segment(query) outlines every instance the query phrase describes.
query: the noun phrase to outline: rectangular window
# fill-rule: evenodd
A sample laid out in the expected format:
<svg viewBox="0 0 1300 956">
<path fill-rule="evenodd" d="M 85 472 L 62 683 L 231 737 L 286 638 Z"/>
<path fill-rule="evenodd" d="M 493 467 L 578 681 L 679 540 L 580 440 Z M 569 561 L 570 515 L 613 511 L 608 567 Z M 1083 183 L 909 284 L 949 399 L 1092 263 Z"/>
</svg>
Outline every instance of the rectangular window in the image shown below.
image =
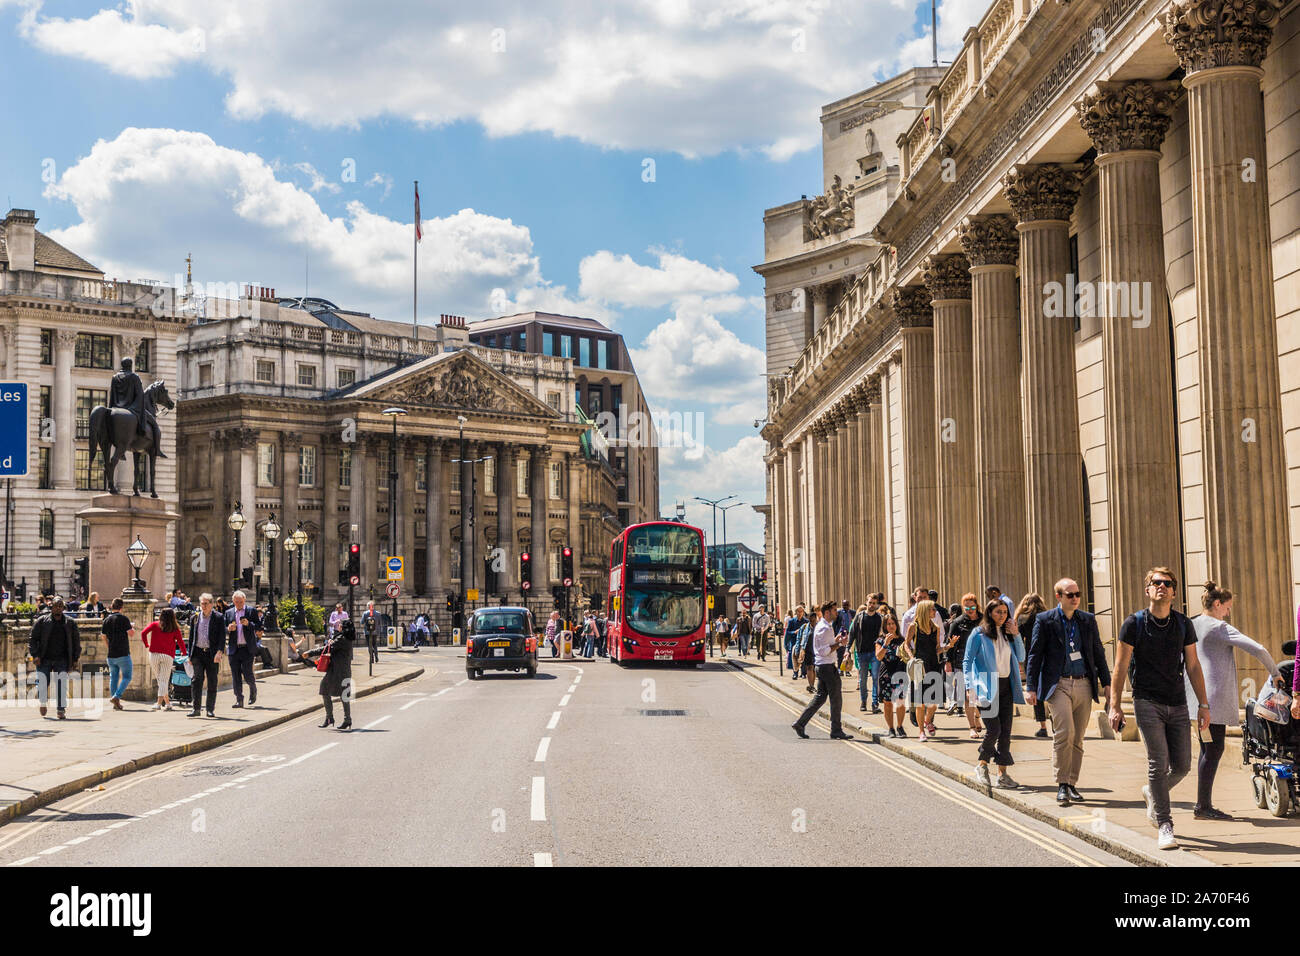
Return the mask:
<svg viewBox="0 0 1300 956">
<path fill-rule="evenodd" d="M 51 447 L 38 447 L 38 487 L 42 489 L 49 489 L 53 487 L 51 473 Z"/>
<path fill-rule="evenodd" d="M 41 594 L 49 594 L 53 593 L 53 570 L 41 570 L 38 572 L 39 588 Z"/>
<path fill-rule="evenodd" d="M 350 386 L 356 382 L 356 370 L 352 368 L 338 368 L 336 374 L 336 387 L 341 388 Z"/>
<path fill-rule="evenodd" d="M 338 483 L 341 488 L 351 488 L 352 461 L 352 447 L 343 447 L 340 451 L 338 463 Z"/>
<path fill-rule="evenodd" d="M 549 332 L 543 332 L 543 354 L 550 356 L 555 355 L 554 333 Z"/>
<path fill-rule="evenodd" d="M 152 340 L 148 339 L 142 339 L 139 344 L 135 357 L 134 368 L 135 372 L 151 372 Z"/>
<path fill-rule="evenodd" d="M 77 447 L 74 452 L 74 482 L 76 490 L 105 490 L 105 486 L 102 457 L 97 456 L 92 468 L 89 448 Z"/>
<path fill-rule="evenodd" d="M 560 499 L 562 496 L 562 462 L 551 462 L 550 467 L 549 498 L 553 499 Z"/>
<path fill-rule="evenodd" d="M 589 367 L 591 363 L 591 340 L 587 337 L 581 337 L 579 341 L 580 353 L 579 364 L 585 367 Z"/>
<path fill-rule="evenodd" d="M 575 386 L 575 391 L 574 395 L 575 403 L 575 407 L 579 409 L 582 407 L 582 395 L 580 386 Z"/>
<path fill-rule="evenodd" d="M 516 350 L 522 352 L 527 351 L 526 332 L 521 330 L 516 334 Z"/>
<path fill-rule="evenodd" d="M 601 413 L 602 409 L 602 392 L 598 389 L 594 390 L 589 390 L 589 414 L 593 418 Z"/>
<path fill-rule="evenodd" d="M 42 329 L 40 339 L 40 365 L 53 365 L 53 349 L 54 331 L 50 329 Z"/>
<path fill-rule="evenodd" d="M 92 410 L 98 405 L 106 405 L 108 392 L 104 389 L 98 389 L 76 388 L 76 439 L 86 441 L 89 437 L 89 417 Z"/>
<path fill-rule="evenodd" d="M 85 521 L 80 521 L 80 547 L 83 549 L 88 549 L 90 545 L 90 524 Z"/>
<path fill-rule="evenodd" d="M 548 566 L 549 576 L 551 581 L 558 581 L 560 578 L 561 556 L 561 545 L 555 545 L 548 554 Z"/>
<path fill-rule="evenodd" d="M 484 461 L 484 494 L 494 496 L 496 495 L 496 459 L 491 457 Z"/>
<path fill-rule="evenodd" d="M 106 369 L 113 369 L 113 337 L 109 335 L 100 335 L 88 333 L 78 333 L 75 343 L 75 366 L 83 368 Z"/>
<path fill-rule="evenodd" d="M 211 387 L 213 382 L 213 368 L 212 363 L 201 363 L 199 366 L 199 387 Z"/>
<path fill-rule="evenodd" d="M 39 531 L 39 547 L 43 549 L 52 549 L 54 546 L 54 512 L 50 509 L 44 509 L 40 512 Z"/>
<path fill-rule="evenodd" d="M 561 393 L 557 391 L 548 391 L 547 396 L 547 401 L 550 406 L 557 411 L 559 411 L 561 407 Z"/>
<path fill-rule="evenodd" d="M 415 459 L 415 483 L 417 491 L 423 491 L 427 490 L 427 455 L 422 452 L 416 454 Z"/>
<path fill-rule="evenodd" d="M 311 364 L 298 364 L 297 369 L 297 384 L 302 387 L 315 387 L 316 381 L 316 366 Z"/>
<path fill-rule="evenodd" d="M 528 474 L 529 460 L 521 456 L 516 462 L 516 492 L 518 497 L 528 497 L 530 493 L 529 489 Z"/>
<path fill-rule="evenodd" d="M 270 360 L 258 359 L 256 362 L 256 370 L 255 375 L 257 383 L 274 384 L 275 380 L 275 363 Z"/>
<path fill-rule="evenodd" d="M 603 369 L 608 368 L 608 342 L 604 339 L 597 339 L 598 366 Z"/>
<path fill-rule="evenodd" d="M 562 357 L 571 358 L 573 354 L 572 347 L 572 337 L 569 335 L 563 335 L 561 338 Z"/>
<path fill-rule="evenodd" d="M 386 443 L 380 446 L 377 461 L 377 487 L 381 490 L 388 490 L 388 485 L 389 463 L 390 459 L 388 447 Z"/>
<path fill-rule="evenodd" d="M 314 581 L 314 554 L 316 541 L 310 537 L 302 546 L 301 557 L 299 564 L 299 579 L 301 583 L 306 584 Z"/>
<path fill-rule="evenodd" d="M 462 465 L 458 461 L 453 463 L 451 470 L 451 474 L 450 489 L 452 493 L 460 494 L 462 487 L 461 469 Z"/>
<path fill-rule="evenodd" d="M 315 446 L 304 445 L 300 450 L 299 475 L 299 486 L 304 487 L 314 487 L 315 483 L 317 459 L 317 450 Z"/>
<path fill-rule="evenodd" d="M 39 395 L 39 413 L 41 422 L 42 430 L 44 421 L 52 418 L 52 391 L 51 386 L 41 385 Z"/>
<path fill-rule="evenodd" d="M 260 487 L 275 487 L 275 476 L 276 448 L 274 443 L 266 442 L 257 442 L 257 482 Z"/>
</svg>

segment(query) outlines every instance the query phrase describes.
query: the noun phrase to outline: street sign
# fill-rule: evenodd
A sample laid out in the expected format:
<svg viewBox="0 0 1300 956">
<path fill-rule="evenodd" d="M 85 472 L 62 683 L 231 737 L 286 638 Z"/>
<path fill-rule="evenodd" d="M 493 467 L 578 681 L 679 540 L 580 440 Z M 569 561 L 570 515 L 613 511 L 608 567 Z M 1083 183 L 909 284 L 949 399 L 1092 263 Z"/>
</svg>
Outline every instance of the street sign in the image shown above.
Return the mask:
<svg viewBox="0 0 1300 956">
<path fill-rule="evenodd" d="M 756 595 L 753 589 L 748 586 L 744 586 L 737 596 L 738 604 L 746 611 L 751 611 L 756 601 Z"/>
<path fill-rule="evenodd" d="M 707 600 L 707 606 L 711 611 L 714 607 L 714 595 L 709 593 Z"/>
<path fill-rule="evenodd" d="M 466 600 L 473 601 L 479 601 L 479 589 L 475 588 L 469 588 L 466 593 Z"/>
<path fill-rule="evenodd" d="M 28 440 L 29 436 L 28 417 L 28 387 L 26 383 L 12 382 L 0 382 L 0 477 L 25 477 L 28 473 Z"/>
<path fill-rule="evenodd" d="M 400 591 L 400 586 L 395 582 L 391 582 L 386 585 L 386 593 L 389 598 L 398 598 Z"/>
<path fill-rule="evenodd" d="M 392 581 L 404 581 L 404 569 L 403 558 L 400 556 L 389 556 L 386 562 L 387 576 L 387 580 Z"/>
<path fill-rule="evenodd" d="M 355 586 L 360 584 L 360 578 L 356 575 L 352 575 L 349 579 L 349 584 Z"/>
</svg>

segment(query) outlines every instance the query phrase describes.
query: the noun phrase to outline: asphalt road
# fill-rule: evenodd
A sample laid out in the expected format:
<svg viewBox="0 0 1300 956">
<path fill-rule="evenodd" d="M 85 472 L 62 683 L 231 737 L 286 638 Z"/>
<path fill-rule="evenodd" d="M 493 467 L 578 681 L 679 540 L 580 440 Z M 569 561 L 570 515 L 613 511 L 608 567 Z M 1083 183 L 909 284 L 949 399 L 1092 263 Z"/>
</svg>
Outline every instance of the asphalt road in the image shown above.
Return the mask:
<svg viewBox="0 0 1300 956">
<path fill-rule="evenodd" d="M 206 753 L 115 780 L 0 827 L 0 865 L 594 865 L 1122 865 L 1119 860 L 870 744 L 828 740 L 825 724 L 810 725 L 811 741 L 794 737 L 794 705 L 748 678 L 713 661 L 698 669 L 619 668 L 606 661 L 544 662 L 538 679 L 506 674 L 468 683 L 455 648 L 422 650 L 425 676 L 357 702 L 351 734 L 317 728 L 321 717 L 305 718 Z"/>
</svg>

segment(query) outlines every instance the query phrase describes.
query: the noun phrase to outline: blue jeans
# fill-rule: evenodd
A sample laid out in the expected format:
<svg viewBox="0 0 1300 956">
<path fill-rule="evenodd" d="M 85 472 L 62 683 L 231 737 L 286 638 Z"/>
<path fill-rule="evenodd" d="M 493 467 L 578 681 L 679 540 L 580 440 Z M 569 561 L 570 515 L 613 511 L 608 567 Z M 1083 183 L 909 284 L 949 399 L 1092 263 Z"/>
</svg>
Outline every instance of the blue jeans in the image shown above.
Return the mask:
<svg viewBox="0 0 1300 956">
<path fill-rule="evenodd" d="M 792 670 L 794 669 L 793 654 L 796 642 L 794 636 L 787 634 L 784 641 L 787 668 Z"/>
<path fill-rule="evenodd" d="M 110 657 L 106 659 L 109 666 L 109 688 L 111 697 L 120 699 L 132 680 L 133 672 L 132 656 L 128 655 L 120 657 Z"/>
<path fill-rule="evenodd" d="M 874 655 L 859 655 L 859 686 L 861 703 L 865 708 L 867 701 L 868 691 L 870 689 L 873 707 L 878 704 L 878 689 L 875 677 L 877 662 Z"/>
<path fill-rule="evenodd" d="M 595 644 L 595 639 L 590 636 L 586 638 L 582 656 L 590 658 L 594 656 Z"/>
</svg>

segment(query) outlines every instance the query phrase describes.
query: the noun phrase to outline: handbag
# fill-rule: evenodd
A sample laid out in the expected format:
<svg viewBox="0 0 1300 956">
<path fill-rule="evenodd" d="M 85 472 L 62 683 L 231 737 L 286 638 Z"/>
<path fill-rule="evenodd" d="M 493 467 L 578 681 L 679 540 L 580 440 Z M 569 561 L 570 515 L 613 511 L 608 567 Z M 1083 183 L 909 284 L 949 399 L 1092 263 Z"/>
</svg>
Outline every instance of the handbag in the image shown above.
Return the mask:
<svg viewBox="0 0 1300 956">
<path fill-rule="evenodd" d="M 323 650 L 317 661 L 316 668 L 320 673 L 328 672 L 332 656 L 329 650 L 329 645 L 327 644 L 326 649 Z"/>
<path fill-rule="evenodd" d="M 194 675 L 194 669 L 192 661 L 187 656 L 183 663 L 184 671 L 188 677 L 192 679 Z"/>
</svg>

